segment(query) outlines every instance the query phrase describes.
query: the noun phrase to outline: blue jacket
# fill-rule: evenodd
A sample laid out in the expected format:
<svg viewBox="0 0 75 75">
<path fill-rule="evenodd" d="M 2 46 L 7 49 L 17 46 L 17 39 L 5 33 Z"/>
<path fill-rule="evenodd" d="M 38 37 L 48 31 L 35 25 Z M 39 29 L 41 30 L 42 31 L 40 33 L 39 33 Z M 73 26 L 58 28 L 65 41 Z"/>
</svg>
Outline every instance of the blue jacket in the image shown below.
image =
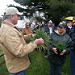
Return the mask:
<svg viewBox="0 0 75 75">
<path fill-rule="evenodd" d="M 50 32 L 48 24 L 45 28 L 45 32 L 49 35 L 50 35 Z M 52 29 L 52 31 L 53 33 L 56 28 L 53 24 Z"/>
<path fill-rule="evenodd" d="M 50 34 L 49 26 L 47 25 L 43 26 L 40 26 L 41 29 L 42 27 L 49 36 Z M 53 33 L 56 28 L 55 26 L 52 26 L 52 29 Z"/>
</svg>

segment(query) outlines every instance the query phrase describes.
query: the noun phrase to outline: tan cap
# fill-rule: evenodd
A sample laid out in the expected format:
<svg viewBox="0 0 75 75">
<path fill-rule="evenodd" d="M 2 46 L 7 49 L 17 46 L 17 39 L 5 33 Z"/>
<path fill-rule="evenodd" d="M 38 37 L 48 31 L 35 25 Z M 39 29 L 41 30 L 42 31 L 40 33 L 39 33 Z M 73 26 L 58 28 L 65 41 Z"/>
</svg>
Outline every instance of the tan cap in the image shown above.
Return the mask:
<svg viewBox="0 0 75 75">
<path fill-rule="evenodd" d="M 17 8 L 13 7 L 8 7 L 5 12 L 7 16 L 8 15 L 9 15 L 13 14 L 11 15 L 19 14 L 17 15 L 21 15 L 23 14 L 19 12 Z"/>
</svg>

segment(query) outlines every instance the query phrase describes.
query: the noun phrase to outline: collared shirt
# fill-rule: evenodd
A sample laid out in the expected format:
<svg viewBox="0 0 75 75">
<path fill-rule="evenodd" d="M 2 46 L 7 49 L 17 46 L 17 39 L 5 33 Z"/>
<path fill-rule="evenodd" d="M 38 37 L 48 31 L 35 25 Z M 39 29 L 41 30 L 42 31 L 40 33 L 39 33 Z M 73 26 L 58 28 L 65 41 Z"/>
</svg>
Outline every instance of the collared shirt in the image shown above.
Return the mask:
<svg viewBox="0 0 75 75">
<path fill-rule="evenodd" d="M 52 31 L 52 27 L 49 27 L 50 33 L 51 35 Z"/>
<path fill-rule="evenodd" d="M 69 26 L 68 26 L 69 29 L 72 29 L 72 25 L 71 27 Z"/>
<path fill-rule="evenodd" d="M 11 23 L 11 22 L 4 20 L 6 22 L 12 25 L 15 25 Z"/>
</svg>

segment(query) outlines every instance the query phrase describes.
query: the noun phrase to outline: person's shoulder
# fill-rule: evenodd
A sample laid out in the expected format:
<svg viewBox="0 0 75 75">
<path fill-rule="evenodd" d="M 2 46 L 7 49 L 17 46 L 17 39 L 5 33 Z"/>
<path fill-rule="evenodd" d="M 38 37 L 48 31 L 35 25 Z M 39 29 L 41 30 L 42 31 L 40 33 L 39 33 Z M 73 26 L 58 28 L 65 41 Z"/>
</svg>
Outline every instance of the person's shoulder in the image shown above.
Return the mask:
<svg viewBox="0 0 75 75">
<path fill-rule="evenodd" d="M 8 25 L 3 23 L 1 27 L 2 30 L 7 32 L 11 30 L 12 28 Z"/>
<path fill-rule="evenodd" d="M 45 26 L 48 26 L 46 23 Z"/>
<path fill-rule="evenodd" d="M 21 29 L 24 30 L 26 28 Z"/>
<path fill-rule="evenodd" d="M 69 36 L 66 32 L 65 35 L 65 36 L 68 40 L 70 38 L 70 34 Z"/>
<path fill-rule="evenodd" d="M 38 28 L 42 28 L 43 26 L 42 25 Z"/>
<path fill-rule="evenodd" d="M 70 30 L 70 29 L 67 25 L 66 28 L 67 31 Z"/>
<path fill-rule="evenodd" d="M 32 31 L 31 27 L 30 29 L 29 27 L 29 31 Z"/>
<path fill-rule="evenodd" d="M 45 28 L 49 28 L 48 25 L 45 25 Z"/>
<path fill-rule="evenodd" d="M 23 28 L 22 31 L 25 31 L 26 29 L 27 28 Z"/>
</svg>

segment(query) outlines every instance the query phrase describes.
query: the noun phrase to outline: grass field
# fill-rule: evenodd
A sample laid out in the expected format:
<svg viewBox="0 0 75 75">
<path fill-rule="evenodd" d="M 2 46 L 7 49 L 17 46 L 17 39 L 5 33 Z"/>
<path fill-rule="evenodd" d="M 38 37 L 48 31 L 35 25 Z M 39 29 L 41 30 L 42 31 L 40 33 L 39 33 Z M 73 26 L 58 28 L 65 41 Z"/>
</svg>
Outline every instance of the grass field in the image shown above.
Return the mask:
<svg viewBox="0 0 75 75">
<path fill-rule="evenodd" d="M 48 60 L 45 58 L 43 54 L 42 54 L 38 51 L 33 51 L 31 54 L 30 52 L 31 64 L 29 67 L 29 68 L 26 69 L 26 75 L 49 75 L 50 67 Z M 70 72 L 69 58 L 69 56 L 67 56 L 67 59 L 62 69 L 62 73 L 61 71 L 62 75 L 71 75 Z M 8 71 L 7 70 L 6 65 L 5 64 L 1 66 L 0 69 L 0 75 L 9 75 Z M 0 60 L 1 63 L 4 59 L 4 57 L 1 57 Z M 0 48 L 0 53 L 1 55 L 2 51 Z"/>
</svg>

